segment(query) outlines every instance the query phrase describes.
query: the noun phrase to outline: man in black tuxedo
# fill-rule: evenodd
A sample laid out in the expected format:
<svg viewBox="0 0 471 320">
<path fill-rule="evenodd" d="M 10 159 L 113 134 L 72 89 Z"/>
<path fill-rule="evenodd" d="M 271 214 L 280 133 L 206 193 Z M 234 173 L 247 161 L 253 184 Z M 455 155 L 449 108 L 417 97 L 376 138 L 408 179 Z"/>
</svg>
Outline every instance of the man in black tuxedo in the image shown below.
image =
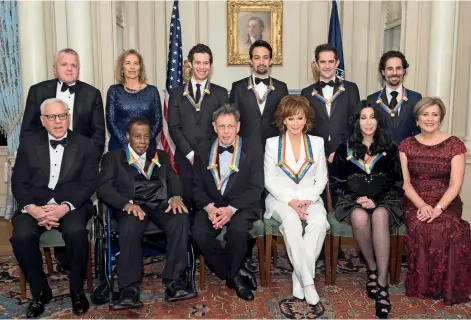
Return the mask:
<svg viewBox="0 0 471 320">
<path fill-rule="evenodd" d="M 201 143 L 211 140 L 215 135 L 212 129 L 212 113 L 227 102 L 228 96 L 226 89 L 215 84 L 209 82 L 208 78 L 213 60 L 212 52 L 209 47 L 203 44 L 196 44 L 189 52 L 188 57 L 192 70 L 192 76 L 190 81 L 170 91 L 168 118 L 170 136 L 175 144 L 176 149 L 175 154 L 175 161 L 178 167 L 180 176 L 183 186 L 183 195 L 184 201 L 193 209 L 192 191 L 193 171 L 193 164 L 196 150 Z"/>
<path fill-rule="evenodd" d="M 353 116 L 356 105 L 360 102 L 359 90 L 356 84 L 345 80 L 336 76 L 336 69 L 339 65 L 338 52 L 336 48 L 330 44 L 321 44 L 315 48 L 315 61 L 313 61 L 313 67 L 317 67 L 320 73 L 320 79 L 315 83 L 303 89 L 301 95 L 307 98 L 315 112 L 316 116 L 315 124 L 309 133 L 323 138 L 324 140 L 326 157 L 331 164 L 336 150 L 341 141 L 347 140 L 352 131 L 350 124 L 350 118 Z"/>
<path fill-rule="evenodd" d="M 105 128 L 103 104 L 100 91 L 94 87 L 78 80 L 80 68 L 79 61 L 79 57 L 76 51 L 69 48 L 60 50 L 56 55 L 55 59 L 54 72 L 57 78 L 38 83 L 30 87 L 27 98 L 20 134 L 20 139 L 29 134 L 33 134 L 37 131 L 42 129 L 40 118 L 40 106 L 44 100 L 55 97 L 61 99 L 68 104 L 70 115 L 70 121 L 69 129 L 93 140 L 97 150 L 97 157 L 101 157 L 104 149 L 105 141 Z"/>
<path fill-rule="evenodd" d="M 41 82 L 30 87 L 27 98 L 20 134 L 20 139 L 29 134 L 33 134 L 42 128 L 40 120 L 40 106 L 44 100 L 55 97 L 63 100 L 68 105 L 70 117 L 69 122 L 69 129 L 93 140 L 97 150 L 96 156 L 99 160 L 104 150 L 105 140 L 105 127 L 103 105 L 101 94 L 99 90 L 88 84 L 78 80 L 80 68 L 78 53 L 74 49 L 67 48 L 59 51 L 55 56 L 54 72 L 57 79 L 48 80 Z M 68 265 L 65 252 L 63 248 L 56 248 L 54 253 L 59 263 L 57 267 L 59 272 L 63 273 L 67 273 Z"/>
<path fill-rule="evenodd" d="M 422 95 L 419 93 L 404 87 L 403 82 L 409 65 L 404 54 L 399 51 L 391 50 L 383 54 L 380 60 L 378 69 L 382 77 L 385 82 L 385 86 L 380 90 L 368 96 L 367 100 L 380 111 L 388 126 L 388 130 L 394 142 L 399 145 L 401 141 L 408 137 L 416 135 L 420 132 L 415 119 L 413 112 L 414 107 L 417 102 L 422 99 Z"/>
<path fill-rule="evenodd" d="M 284 96 L 288 95 L 288 90 L 286 84 L 269 76 L 269 69 L 271 64 L 272 54 L 272 48 L 266 41 L 258 40 L 251 45 L 249 52 L 252 70 L 252 74 L 248 77 L 240 80 L 233 83 L 230 95 L 230 102 L 234 104 L 239 109 L 241 124 L 240 135 L 251 140 L 264 148 L 267 138 L 280 135 L 275 125 L 274 113 L 279 103 Z"/>
<path fill-rule="evenodd" d="M 223 106 L 213 114 L 213 127 L 218 136 L 213 141 L 202 144 L 198 151 L 195 161 L 194 197 L 197 205 L 197 209 L 192 229 L 193 238 L 204 256 L 210 269 L 220 278 L 226 280 L 227 286 L 234 289 L 239 297 L 246 300 L 254 300 L 252 290 L 256 290 L 256 278 L 242 265 L 248 248 L 247 243 L 251 237 L 249 233 L 254 222 L 258 219 L 260 211 L 260 198 L 264 187 L 263 174 L 259 169 L 263 167 L 262 150 L 258 145 L 250 145 L 249 139 L 243 139 L 237 135 L 240 129 L 239 114 L 238 110 L 231 106 Z M 226 245 L 223 249 L 220 243 L 216 238 L 224 226 L 228 227 L 225 235 Z"/>
<path fill-rule="evenodd" d="M 69 115 L 66 103 L 56 97 L 44 101 L 40 107 L 42 124 L 47 131 L 39 131 L 34 135 L 26 136 L 21 140 L 12 176 L 12 192 L 20 207 L 12 219 L 13 230 L 11 240 L 14 253 L 31 289 L 33 300 L 29 305 L 26 314 L 28 318 L 37 318 L 43 313 L 45 305 L 51 301 L 52 293 L 43 270 L 39 242 L 40 234 L 55 227 L 61 232 L 64 240 L 67 258 L 70 263 L 69 281 L 73 312 L 77 315 L 82 315 L 88 311 L 89 303 L 83 291 L 83 285 L 86 275 L 86 267 L 88 256 L 88 236 L 86 228 L 87 222 L 95 210 L 90 199 L 95 191 L 98 180 L 98 163 L 94 150 L 94 144 L 92 140 L 69 130 Z"/>
<path fill-rule="evenodd" d="M 187 214 L 188 212 L 181 199 L 181 185 L 172 168 L 166 151 L 149 148 L 150 140 L 150 126 L 148 120 L 144 117 L 135 117 L 129 121 L 126 137 L 129 143 L 124 150 L 117 150 L 104 154 L 100 176 L 100 183 L 97 193 L 98 198 L 111 208 L 118 222 L 120 254 L 118 260 L 118 281 L 120 292 L 119 304 L 124 307 L 134 307 L 140 305 L 139 285 L 142 279 L 143 260 L 141 243 L 146 224 L 150 220 L 164 230 L 167 236 L 167 260 L 162 277 L 167 286 L 165 298 L 170 301 L 180 300 L 194 297 L 197 293 L 187 288 L 185 273 L 187 266 L 187 251 L 189 238 L 190 222 Z"/>
</svg>

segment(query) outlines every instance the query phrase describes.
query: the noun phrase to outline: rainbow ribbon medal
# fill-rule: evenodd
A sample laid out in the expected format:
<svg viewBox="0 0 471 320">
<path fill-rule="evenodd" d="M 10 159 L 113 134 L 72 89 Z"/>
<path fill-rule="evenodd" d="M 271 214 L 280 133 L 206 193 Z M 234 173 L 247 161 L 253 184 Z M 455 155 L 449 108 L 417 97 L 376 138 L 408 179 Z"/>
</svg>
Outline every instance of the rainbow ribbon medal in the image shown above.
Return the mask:
<svg viewBox="0 0 471 320">
<path fill-rule="evenodd" d="M 287 164 L 285 159 L 286 145 L 286 134 L 284 134 L 279 136 L 278 157 L 278 162 L 277 164 L 288 176 L 291 179 L 297 184 L 299 184 L 313 163 L 313 156 L 311 144 L 310 140 L 307 134 L 303 134 L 304 145 L 306 156 L 305 160 L 303 164 L 296 174 Z"/>
<path fill-rule="evenodd" d="M 361 159 L 357 159 L 353 156 L 353 152 L 349 147 L 347 142 L 347 161 L 351 161 L 353 163 L 361 169 L 368 174 L 370 174 L 373 169 L 374 165 L 376 164 L 378 160 L 387 154 L 386 152 L 381 153 L 370 157 L 366 163 Z"/>
<path fill-rule="evenodd" d="M 343 92 L 345 91 L 345 87 L 343 86 L 343 82 L 341 82 L 340 85 L 332 96 L 331 99 L 327 99 L 320 95 L 317 90 L 314 89 L 311 95 L 323 102 L 330 108 L 335 99 Z"/>
<path fill-rule="evenodd" d="M 131 149 L 129 145 L 128 144 L 125 148 L 127 163 L 128 161 L 129 165 L 137 169 L 138 172 L 140 173 L 149 180 L 150 180 L 153 171 L 155 167 L 156 166 L 161 167 L 161 165 L 158 158 L 158 155 L 157 150 L 149 166 L 149 167 L 146 172 L 143 167 L 139 164 L 138 160 L 134 157 L 131 151 Z"/>
<path fill-rule="evenodd" d="M 267 90 L 263 96 L 261 97 L 260 97 L 255 89 L 255 86 L 252 79 L 252 76 L 250 76 L 248 80 L 248 89 L 252 90 L 256 97 L 258 102 L 258 104 L 262 104 L 267 98 L 270 92 L 275 91 L 275 87 L 273 86 L 273 82 L 271 77 L 269 78 L 270 82 L 270 83 Z"/>
<path fill-rule="evenodd" d="M 199 112 L 201 108 L 201 105 L 206 94 L 210 94 L 210 88 L 211 86 L 208 80 L 199 101 L 197 103 L 191 96 L 189 90 L 189 86 L 191 81 L 190 81 L 185 84 L 183 95 L 186 96 L 191 105 L 195 108 L 197 112 Z"/>
<path fill-rule="evenodd" d="M 391 118 L 393 118 L 396 116 L 395 112 L 399 109 L 404 101 L 408 101 L 406 90 L 405 86 L 404 88 L 403 86 L 403 93 L 395 108 L 391 110 L 388 105 L 384 103 L 381 97 L 381 94 L 385 88 L 378 93 L 377 99 L 376 101 L 382 108 L 386 113 L 390 114 Z"/>
<path fill-rule="evenodd" d="M 239 164 L 242 146 L 242 138 L 237 135 L 234 144 L 234 151 L 232 157 L 231 163 L 227 171 L 221 177 L 219 173 L 217 163 L 218 155 L 219 139 L 215 139 L 212 144 L 209 161 L 209 164 L 207 168 L 211 173 L 217 188 L 217 190 L 221 191 L 222 186 L 230 177 L 234 172 L 239 172 Z"/>
</svg>

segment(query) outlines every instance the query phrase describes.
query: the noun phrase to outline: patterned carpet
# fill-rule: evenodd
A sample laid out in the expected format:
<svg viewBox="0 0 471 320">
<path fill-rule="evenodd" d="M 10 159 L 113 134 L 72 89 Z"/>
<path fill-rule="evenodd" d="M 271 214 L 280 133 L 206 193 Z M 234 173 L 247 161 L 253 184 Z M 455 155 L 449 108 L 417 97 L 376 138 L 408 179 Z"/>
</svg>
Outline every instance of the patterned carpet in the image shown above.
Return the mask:
<svg viewBox="0 0 471 320">
<path fill-rule="evenodd" d="M 364 290 L 365 280 L 365 270 L 360 258 L 353 252 L 347 252 L 344 259 L 339 261 L 336 286 L 325 286 L 323 279 L 324 262 L 319 260 L 316 278 L 316 286 L 322 301 L 314 308 L 291 296 L 291 267 L 285 253 L 280 251 L 277 267 L 273 274 L 271 287 L 260 288 L 255 292 L 255 301 L 247 302 L 240 299 L 218 279 L 207 270 L 206 287 L 196 298 L 176 303 L 166 303 L 163 299 L 164 287 L 160 280 L 164 259 L 160 257 L 149 259 L 146 264 L 141 298 L 144 303 L 143 308 L 139 309 L 119 311 L 109 311 L 108 305 L 96 306 L 92 305 L 86 317 L 95 319 L 104 318 L 203 318 L 211 319 L 234 318 L 288 318 L 292 319 L 311 318 L 374 318 L 374 302 L 367 297 Z M 437 318 L 460 319 L 471 318 L 471 303 L 447 307 L 439 301 L 418 299 L 405 297 L 403 282 L 398 286 L 392 286 L 390 290 L 393 308 L 390 318 Z M 29 301 L 20 299 L 18 267 L 13 257 L 2 257 L 0 261 L 0 318 L 9 318 L 24 317 L 25 309 Z M 66 277 L 55 272 L 50 278 L 50 284 L 54 293 L 54 299 L 47 307 L 43 317 L 54 318 L 73 318 L 68 291 L 68 283 Z M 256 270 L 258 265 L 257 260 L 249 259 L 246 263 L 248 268 Z"/>
</svg>

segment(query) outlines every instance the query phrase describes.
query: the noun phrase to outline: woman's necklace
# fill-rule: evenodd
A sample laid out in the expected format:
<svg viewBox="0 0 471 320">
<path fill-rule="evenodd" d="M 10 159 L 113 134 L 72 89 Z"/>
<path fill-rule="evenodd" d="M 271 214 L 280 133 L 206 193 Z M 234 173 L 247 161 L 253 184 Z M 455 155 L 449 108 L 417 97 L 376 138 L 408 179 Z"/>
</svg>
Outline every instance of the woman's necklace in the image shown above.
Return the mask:
<svg viewBox="0 0 471 320">
<path fill-rule="evenodd" d="M 127 91 L 129 93 L 135 93 L 141 90 L 141 86 L 139 83 L 139 88 L 137 89 L 133 89 L 126 86 L 126 84 L 123 85 L 126 92 Z"/>
</svg>

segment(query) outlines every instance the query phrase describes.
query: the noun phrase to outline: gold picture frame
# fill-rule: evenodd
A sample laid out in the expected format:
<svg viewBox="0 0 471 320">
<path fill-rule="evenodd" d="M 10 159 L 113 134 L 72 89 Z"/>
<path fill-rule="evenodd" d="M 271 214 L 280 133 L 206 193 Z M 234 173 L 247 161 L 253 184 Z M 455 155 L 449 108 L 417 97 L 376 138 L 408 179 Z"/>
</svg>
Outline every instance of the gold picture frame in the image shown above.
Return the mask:
<svg viewBox="0 0 471 320">
<path fill-rule="evenodd" d="M 248 50 L 253 41 L 260 38 L 268 42 L 272 47 L 272 65 L 282 65 L 283 59 L 283 48 L 282 44 L 283 26 L 283 0 L 267 0 L 263 1 L 243 0 L 228 0 L 227 3 L 227 65 L 250 65 L 250 60 Z"/>
</svg>

